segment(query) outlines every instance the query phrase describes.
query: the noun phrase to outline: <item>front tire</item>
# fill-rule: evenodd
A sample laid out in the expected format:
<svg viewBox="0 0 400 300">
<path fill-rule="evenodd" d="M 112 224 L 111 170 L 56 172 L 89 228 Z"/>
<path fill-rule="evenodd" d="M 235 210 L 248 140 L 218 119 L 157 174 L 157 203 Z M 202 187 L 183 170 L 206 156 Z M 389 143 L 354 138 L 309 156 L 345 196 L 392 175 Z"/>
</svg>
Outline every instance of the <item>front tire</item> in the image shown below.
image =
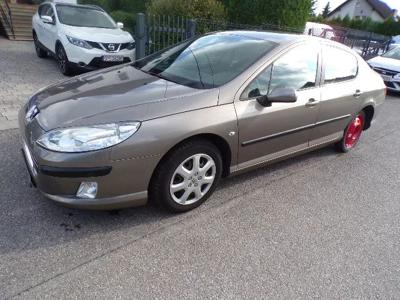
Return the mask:
<svg viewBox="0 0 400 300">
<path fill-rule="evenodd" d="M 47 56 L 47 52 L 44 50 L 42 48 L 39 41 L 37 36 L 36 33 L 33 33 L 33 37 L 35 49 L 36 53 L 39 58 L 46 58 Z"/>
<path fill-rule="evenodd" d="M 68 59 L 68 57 L 64 48 L 62 45 L 58 45 L 56 48 L 56 57 L 58 64 L 60 70 L 63 75 L 69 76 L 73 75 L 73 68 L 71 64 Z"/>
<path fill-rule="evenodd" d="M 344 135 L 341 141 L 335 144 L 336 148 L 339 152 L 346 153 L 350 151 L 356 147 L 358 143 L 363 131 L 365 126 L 366 116 L 364 112 L 365 111 L 362 111 L 356 115 L 348 125 L 345 130 Z"/>
<path fill-rule="evenodd" d="M 154 175 L 150 187 L 149 192 L 150 200 L 160 204 L 169 210 L 175 212 L 185 212 L 193 209 L 205 202 L 214 191 L 222 175 L 222 162 L 221 153 L 215 145 L 206 140 L 199 140 L 195 141 L 188 141 L 178 147 L 161 162 Z"/>
</svg>

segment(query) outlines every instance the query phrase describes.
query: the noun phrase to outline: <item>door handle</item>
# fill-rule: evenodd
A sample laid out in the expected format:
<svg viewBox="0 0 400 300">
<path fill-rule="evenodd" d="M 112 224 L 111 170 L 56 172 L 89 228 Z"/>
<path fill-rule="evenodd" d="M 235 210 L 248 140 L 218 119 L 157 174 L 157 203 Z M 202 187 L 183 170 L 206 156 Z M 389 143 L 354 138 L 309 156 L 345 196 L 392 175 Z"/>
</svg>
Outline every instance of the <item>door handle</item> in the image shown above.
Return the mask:
<svg viewBox="0 0 400 300">
<path fill-rule="evenodd" d="M 315 107 L 317 105 L 319 101 L 315 100 L 317 99 L 312 98 L 304 105 L 307 107 Z"/>
<path fill-rule="evenodd" d="M 355 98 L 359 98 L 362 94 L 363 93 L 359 90 L 356 90 L 355 94 L 353 95 Z"/>
</svg>

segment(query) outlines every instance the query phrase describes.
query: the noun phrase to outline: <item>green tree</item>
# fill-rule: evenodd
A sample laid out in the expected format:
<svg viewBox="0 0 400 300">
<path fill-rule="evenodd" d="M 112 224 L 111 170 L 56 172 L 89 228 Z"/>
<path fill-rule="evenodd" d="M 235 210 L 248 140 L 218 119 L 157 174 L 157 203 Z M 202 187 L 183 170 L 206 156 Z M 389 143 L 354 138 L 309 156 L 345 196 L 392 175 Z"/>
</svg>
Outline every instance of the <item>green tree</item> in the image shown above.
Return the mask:
<svg viewBox="0 0 400 300">
<path fill-rule="evenodd" d="M 184 16 L 194 18 L 211 19 L 223 21 L 226 20 L 227 14 L 224 5 L 220 2 L 216 0 L 152 0 L 147 8 L 147 12 L 152 15 Z"/>
<path fill-rule="evenodd" d="M 315 17 L 317 16 L 316 10 L 317 8 L 317 0 L 311 0 L 310 15 L 310 16 Z"/>
<path fill-rule="evenodd" d="M 229 20 L 236 23 L 251 24 L 257 25 L 264 24 L 274 24 L 288 27 L 292 27 L 301 30 L 309 17 L 313 2 L 312 0 L 284 0 L 286 1 L 278 0 L 222 0 L 226 7 L 228 12 Z"/>
<path fill-rule="evenodd" d="M 324 8 L 322 13 L 322 17 L 325 18 L 327 18 L 330 12 L 331 12 L 330 3 L 329 1 Z"/>
</svg>

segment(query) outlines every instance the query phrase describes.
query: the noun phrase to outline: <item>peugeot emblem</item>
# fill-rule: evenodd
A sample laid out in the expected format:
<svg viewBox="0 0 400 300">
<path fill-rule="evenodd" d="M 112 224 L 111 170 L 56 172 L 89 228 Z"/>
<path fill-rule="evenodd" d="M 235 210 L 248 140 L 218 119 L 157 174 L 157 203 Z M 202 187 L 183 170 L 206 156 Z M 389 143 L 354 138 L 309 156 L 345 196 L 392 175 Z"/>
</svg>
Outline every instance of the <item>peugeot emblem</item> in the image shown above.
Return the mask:
<svg viewBox="0 0 400 300">
<path fill-rule="evenodd" d="M 115 51 L 115 44 L 109 44 L 108 47 L 109 50 L 111 51 Z"/>
<path fill-rule="evenodd" d="M 25 117 L 27 122 L 29 122 L 33 120 L 39 113 L 39 110 L 37 106 L 35 105 L 31 107 L 26 114 L 26 116 Z"/>
</svg>

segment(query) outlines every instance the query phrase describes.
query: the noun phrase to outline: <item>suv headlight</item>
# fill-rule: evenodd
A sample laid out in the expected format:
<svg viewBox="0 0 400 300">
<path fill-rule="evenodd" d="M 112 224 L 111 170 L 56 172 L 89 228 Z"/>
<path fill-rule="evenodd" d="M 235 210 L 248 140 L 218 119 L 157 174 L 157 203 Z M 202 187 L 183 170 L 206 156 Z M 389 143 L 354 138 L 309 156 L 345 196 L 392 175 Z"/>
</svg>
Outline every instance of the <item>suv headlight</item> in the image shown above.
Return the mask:
<svg viewBox="0 0 400 300">
<path fill-rule="evenodd" d="M 78 152 L 85 152 L 103 149 L 116 145 L 126 140 L 134 134 L 139 129 L 141 122 L 120 122 L 122 123 L 117 123 L 79 127 L 75 127 L 52 130 L 42 135 L 37 141 L 39 145 L 49 150 L 59 152 L 67 152 L 71 153 Z"/>
<path fill-rule="evenodd" d="M 399 73 L 393 76 L 395 77 L 392 77 L 396 80 L 400 81 L 400 73 Z"/>
<path fill-rule="evenodd" d="M 93 47 L 87 42 L 83 40 L 75 38 L 72 37 L 67 35 L 68 36 L 66 36 L 69 42 L 74 45 L 80 47 L 88 49 L 92 49 Z"/>
</svg>

